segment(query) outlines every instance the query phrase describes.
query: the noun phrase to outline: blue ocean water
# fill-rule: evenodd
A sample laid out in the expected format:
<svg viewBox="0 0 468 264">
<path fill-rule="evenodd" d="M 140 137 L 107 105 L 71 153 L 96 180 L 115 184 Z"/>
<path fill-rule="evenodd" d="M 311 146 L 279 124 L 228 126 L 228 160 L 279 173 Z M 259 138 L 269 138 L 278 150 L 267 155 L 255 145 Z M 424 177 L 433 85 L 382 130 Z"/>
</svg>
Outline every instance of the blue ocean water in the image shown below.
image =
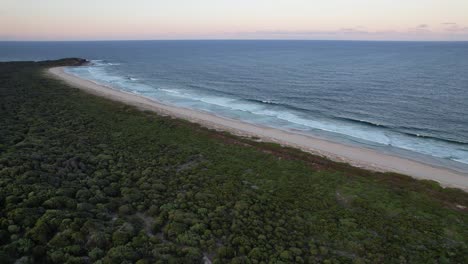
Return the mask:
<svg viewBox="0 0 468 264">
<path fill-rule="evenodd" d="M 69 57 L 79 57 L 92 60 L 92 64 L 85 67 L 68 68 L 70 73 L 166 103 L 210 112 L 220 116 L 238 119 L 248 122 L 295 131 L 349 144 L 355 144 L 468 172 L 468 42 L 368 42 L 346 41 L 112 41 L 108 42 L 0 42 L 0 60 L 39 60 Z"/>
</svg>

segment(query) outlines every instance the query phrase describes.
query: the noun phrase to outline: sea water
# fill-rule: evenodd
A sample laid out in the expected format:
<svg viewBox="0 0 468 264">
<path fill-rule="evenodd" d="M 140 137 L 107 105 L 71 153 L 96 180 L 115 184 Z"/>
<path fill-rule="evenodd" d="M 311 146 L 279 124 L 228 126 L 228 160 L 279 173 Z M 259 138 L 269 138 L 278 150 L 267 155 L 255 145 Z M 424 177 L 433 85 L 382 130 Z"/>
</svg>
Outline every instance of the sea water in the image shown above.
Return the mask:
<svg viewBox="0 0 468 264">
<path fill-rule="evenodd" d="M 468 172 L 468 42 L 368 42 L 346 41 L 111 41 L 107 42 L 0 42 L 0 60 L 39 60 L 69 57 L 81 57 L 92 61 L 88 66 L 67 68 L 68 73 L 168 104 L 204 111 L 220 116 L 315 136 L 343 143 L 376 149 L 380 151 L 458 170 Z"/>
</svg>

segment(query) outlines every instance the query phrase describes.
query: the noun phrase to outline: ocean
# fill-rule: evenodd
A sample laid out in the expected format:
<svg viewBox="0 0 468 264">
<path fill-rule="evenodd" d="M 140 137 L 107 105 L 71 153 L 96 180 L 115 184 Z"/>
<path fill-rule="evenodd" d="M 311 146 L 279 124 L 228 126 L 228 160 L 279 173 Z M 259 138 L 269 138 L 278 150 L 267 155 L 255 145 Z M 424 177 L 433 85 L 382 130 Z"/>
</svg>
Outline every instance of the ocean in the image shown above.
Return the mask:
<svg viewBox="0 0 468 264">
<path fill-rule="evenodd" d="M 86 42 L 0 42 L 0 61 L 57 59 L 67 57 L 79 57 L 92 61 L 89 66 L 68 68 L 69 73 L 171 105 L 195 109 L 221 116 L 261 125 L 307 134 L 341 143 L 376 149 L 383 152 L 461 171 L 468 172 L 468 42 L 383 42 L 337 41 L 258 41 L 215 40 L 211 41 L 120 41 Z"/>
</svg>

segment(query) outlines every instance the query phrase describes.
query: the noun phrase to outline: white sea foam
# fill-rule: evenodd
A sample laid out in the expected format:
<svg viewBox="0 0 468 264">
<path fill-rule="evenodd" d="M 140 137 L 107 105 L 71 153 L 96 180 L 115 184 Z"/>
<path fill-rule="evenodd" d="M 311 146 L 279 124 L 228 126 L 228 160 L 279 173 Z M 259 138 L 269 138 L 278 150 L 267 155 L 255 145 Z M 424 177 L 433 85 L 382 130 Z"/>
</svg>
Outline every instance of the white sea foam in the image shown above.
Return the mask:
<svg viewBox="0 0 468 264">
<path fill-rule="evenodd" d="M 159 88 L 158 90 L 168 93 L 173 94 L 181 95 L 182 93 L 180 91 L 172 89 L 167 89 Z"/>
<path fill-rule="evenodd" d="M 272 100 L 264 100 L 260 102 L 249 101 L 221 96 L 200 93 L 189 88 L 179 89 L 164 87 L 156 87 L 142 83 L 136 78 L 125 78 L 110 74 L 106 71 L 107 64 L 103 61 L 95 60 L 91 66 L 72 68 L 71 72 L 82 77 L 109 84 L 132 93 L 139 94 L 172 104 L 196 107 L 218 114 L 222 114 L 228 117 L 240 117 L 245 121 L 252 121 L 260 119 L 273 126 L 286 123 L 286 127 L 280 127 L 286 130 L 288 126 L 303 130 L 305 132 L 322 131 L 331 133 L 364 143 L 379 144 L 383 146 L 390 146 L 436 157 L 468 164 L 468 150 L 459 148 L 459 145 L 433 139 L 414 137 L 394 132 L 383 127 L 371 127 L 361 124 L 341 120 L 310 115 L 276 105 Z"/>
</svg>

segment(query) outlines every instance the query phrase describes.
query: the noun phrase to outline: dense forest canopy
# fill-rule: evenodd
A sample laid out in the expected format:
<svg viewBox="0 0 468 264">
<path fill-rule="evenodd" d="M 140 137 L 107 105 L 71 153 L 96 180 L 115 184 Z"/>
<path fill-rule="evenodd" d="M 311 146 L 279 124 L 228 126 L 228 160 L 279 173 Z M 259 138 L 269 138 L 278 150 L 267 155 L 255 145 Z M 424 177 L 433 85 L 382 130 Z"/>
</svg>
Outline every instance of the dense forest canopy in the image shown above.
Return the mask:
<svg viewBox="0 0 468 264">
<path fill-rule="evenodd" d="M 441 187 L 433 181 L 420 181 L 398 174 L 370 172 L 274 144 L 260 142 L 206 129 L 185 121 L 161 116 L 87 94 L 45 76 L 43 71 L 48 67 L 83 63 L 75 58 L 61 61 L 0 63 L 0 263 L 277 263 L 468 263 L 468 195 L 460 190 Z"/>
</svg>

